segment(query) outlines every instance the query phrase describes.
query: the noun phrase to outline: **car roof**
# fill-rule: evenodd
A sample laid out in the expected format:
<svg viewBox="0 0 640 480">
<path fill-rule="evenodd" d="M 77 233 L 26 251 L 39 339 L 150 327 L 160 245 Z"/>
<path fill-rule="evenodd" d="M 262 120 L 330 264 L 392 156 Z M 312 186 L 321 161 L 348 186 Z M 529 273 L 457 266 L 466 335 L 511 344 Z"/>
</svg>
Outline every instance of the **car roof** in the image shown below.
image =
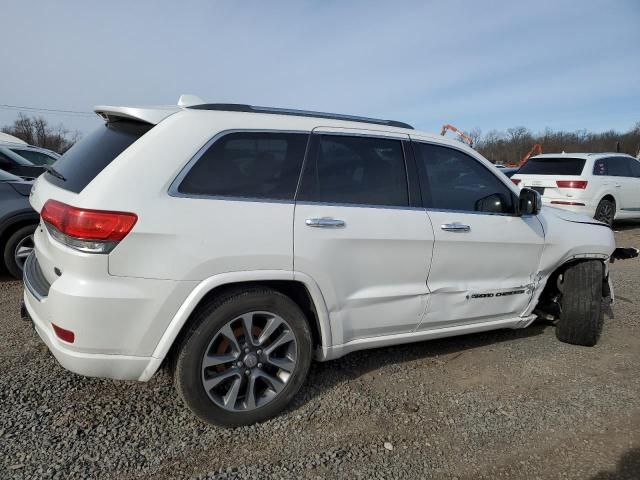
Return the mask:
<svg viewBox="0 0 640 480">
<path fill-rule="evenodd" d="M 34 151 L 52 155 L 56 157 L 60 157 L 60 154 L 52 150 L 47 149 L 43 147 L 40 147 L 28 144 L 8 143 L 0 143 L 0 148 L 4 147 L 13 150 L 13 149 Z"/>
<path fill-rule="evenodd" d="M 18 144 L 22 144 L 26 145 L 26 142 L 19 138 L 4 132 L 0 132 L 0 145 L 7 143 Z"/>
<path fill-rule="evenodd" d="M 233 124 L 238 124 L 246 119 L 248 124 L 255 125 L 262 123 L 266 126 L 270 124 L 278 125 L 273 128 L 279 130 L 287 129 L 311 131 L 315 128 L 339 128 L 365 130 L 373 132 L 378 131 L 412 137 L 418 140 L 426 140 L 454 146 L 472 151 L 467 145 L 456 139 L 446 138 L 440 135 L 416 130 L 410 125 L 399 121 L 340 114 L 268 107 L 261 107 L 243 104 L 201 103 L 182 103 L 176 105 L 138 106 L 115 106 L 101 105 L 94 108 L 95 112 L 107 122 L 120 119 L 136 120 L 155 125 L 172 115 L 179 113 L 183 114 L 219 116 L 223 121 L 225 117 Z"/>
<path fill-rule="evenodd" d="M 609 152 L 587 153 L 567 153 L 564 152 L 560 153 L 547 153 L 539 155 L 533 156 L 528 160 L 535 159 L 547 159 L 570 158 L 575 158 L 587 160 L 592 159 L 597 159 L 614 156 L 623 156 L 631 158 L 635 158 L 632 156 L 624 153 L 618 152 Z"/>
</svg>

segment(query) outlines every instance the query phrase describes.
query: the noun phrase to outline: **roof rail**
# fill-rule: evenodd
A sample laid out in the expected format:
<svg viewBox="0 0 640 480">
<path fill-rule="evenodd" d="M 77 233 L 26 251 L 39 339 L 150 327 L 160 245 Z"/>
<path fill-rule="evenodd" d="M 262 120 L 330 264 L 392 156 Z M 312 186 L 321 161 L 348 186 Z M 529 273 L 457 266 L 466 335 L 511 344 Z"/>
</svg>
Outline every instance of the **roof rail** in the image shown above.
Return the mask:
<svg viewBox="0 0 640 480">
<path fill-rule="evenodd" d="M 357 122 L 382 125 L 408 129 L 414 129 L 411 125 L 398 121 L 348 115 L 301 110 L 270 107 L 264 107 L 241 104 L 213 103 L 211 104 L 203 104 L 186 106 L 190 109 L 253 113 L 271 114 L 295 116 L 319 118 Z"/>
</svg>

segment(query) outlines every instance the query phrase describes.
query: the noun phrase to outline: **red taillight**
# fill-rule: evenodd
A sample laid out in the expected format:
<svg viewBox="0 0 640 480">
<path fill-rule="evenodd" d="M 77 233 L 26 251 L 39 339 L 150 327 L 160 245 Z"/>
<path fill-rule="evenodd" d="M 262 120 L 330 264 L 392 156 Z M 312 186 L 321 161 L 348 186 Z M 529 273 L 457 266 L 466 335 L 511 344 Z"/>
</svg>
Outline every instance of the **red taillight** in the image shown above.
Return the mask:
<svg viewBox="0 0 640 480">
<path fill-rule="evenodd" d="M 42 219 L 54 227 L 63 234 L 77 239 L 101 241 L 120 241 L 131 231 L 137 220 L 137 215 L 132 213 L 81 209 L 53 200 L 47 200 L 41 212 Z"/>
<path fill-rule="evenodd" d="M 518 184 L 522 181 L 519 179 L 517 179 L 511 178 L 511 181 L 516 185 L 520 185 Z"/>
<path fill-rule="evenodd" d="M 53 324 L 51 324 L 55 333 L 57 337 L 66 342 L 70 343 L 74 343 L 75 337 L 75 336 L 74 332 L 62 328 L 52 323 Z"/>
<path fill-rule="evenodd" d="M 584 180 L 558 180 L 557 182 L 556 180 L 557 187 L 562 188 L 585 189 L 586 189 L 588 182 Z"/>
<path fill-rule="evenodd" d="M 563 201 L 557 200 L 553 200 L 555 201 L 550 201 L 550 204 L 564 205 L 577 206 L 583 206 L 586 204 L 579 202 Z"/>
</svg>

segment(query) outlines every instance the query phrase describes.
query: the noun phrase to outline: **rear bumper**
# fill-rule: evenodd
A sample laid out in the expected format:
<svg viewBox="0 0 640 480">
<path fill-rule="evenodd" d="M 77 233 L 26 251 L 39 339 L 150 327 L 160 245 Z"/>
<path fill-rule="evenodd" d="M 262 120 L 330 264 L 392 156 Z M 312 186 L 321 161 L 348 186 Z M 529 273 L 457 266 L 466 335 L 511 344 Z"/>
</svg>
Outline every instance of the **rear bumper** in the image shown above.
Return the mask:
<svg viewBox="0 0 640 480">
<path fill-rule="evenodd" d="M 39 301 L 25 288 L 24 299 L 26 309 L 37 333 L 62 367 L 75 373 L 86 376 L 95 377 L 104 377 L 123 380 L 147 380 L 142 377 L 148 364 L 154 360 L 152 357 L 142 357 L 119 355 L 111 355 L 92 353 L 87 353 L 75 351 L 56 338 L 50 323 L 43 320 L 38 314 L 33 303 Z"/>
<path fill-rule="evenodd" d="M 153 353 L 169 323 L 197 282 L 185 282 L 124 277 L 116 277 L 91 271 L 79 272 L 73 269 L 67 269 L 49 283 L 43 273 L 38 260 L 38 244 L 25 265 L 24 276 L 25 291 L 24 296 L 25 307 L 39 335 L 62 366 L 80 375 L 130 380 L 149 380 L 163 359 L 153 358 Z M 55 334 L 53 325 L 74 333 L 74 338 L 71 343 Z"/>
</svg>

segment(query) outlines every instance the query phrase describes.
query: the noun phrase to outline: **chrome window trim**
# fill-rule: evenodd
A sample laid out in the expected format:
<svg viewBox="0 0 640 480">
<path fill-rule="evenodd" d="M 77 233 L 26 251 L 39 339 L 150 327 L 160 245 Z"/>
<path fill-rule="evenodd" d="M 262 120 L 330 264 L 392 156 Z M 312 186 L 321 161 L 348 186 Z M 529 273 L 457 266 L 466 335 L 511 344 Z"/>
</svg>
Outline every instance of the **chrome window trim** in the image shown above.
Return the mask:
<svg viewBox="0 0 640 480">
<path fill-rule="evenodd" d="M 534 215 L 518 215 L 507 213 L 488 212 L 476 211 L 471 211 L 451 209 L 435 208 L 426 208 L 425 210 L 428 212 L 451 213 L 456 214 L 483 215 L 499 216 L 508 217 L 526 217 Z"/>
<path fill-rule="evenodd" d="M 333 128 L 341 128 L 339 127 L 322 126 L 324 127 L 315 127 L 310 133 L 313 135 L 344 136 L 355 137 L 360 137 L 384 139 L 399 141 L 410 141 L 410 137 L 409 134 L 390 132 L 386 132 L 380 131 L 378 132 L 371 130 L 371 133 L 363 132 L 359 132 L 321 131 L 316 131 L 315 128 L 324 128 L 328 129 Z"/>
<path fill-rule="evenodd" d="M 294 203 L 295 195 L 297 192 L 297 186 L 300 180 L 302 174 L 304 163 L 304 157 L 301 166 L 298 181 L 294 193 L 294 197 L 290 199 L 277 199 L 257 197 L 214 195 L 187 193 L 183 193 L 179 191 L 179 186 L 193 167 L 204 154 L 215 142 L 228 135 L 236 133 L 267 133 L 290 134 L 303 134 L 310 137 L 312 131 L 308 130 L 289 130 L 267 129 L 227 129 L 219 132 L 206 142 L 184 166 L 169 186 L 168 191 L 169 196 L 180 198 L 190 198 L 216 200 L 241 201 L 254 202 L 277 203 Z M 307 149 L 309 142 L 309 138 L 307 138 Z"/>
<path fill-rule="evenodd" d="M 365 208 L 380 209 L 402 210 L 415 211 L 425 211 L 425 208 L 421 207 L 401 206 L 389 206 L 370 204 L 356 204 L 344 203 L 334 202 L 336 203 L 328 202 L 304 201 L 296 201 L 295 204 L 298 205 L 314 206 L 337 207 Z"/>
</svg>

